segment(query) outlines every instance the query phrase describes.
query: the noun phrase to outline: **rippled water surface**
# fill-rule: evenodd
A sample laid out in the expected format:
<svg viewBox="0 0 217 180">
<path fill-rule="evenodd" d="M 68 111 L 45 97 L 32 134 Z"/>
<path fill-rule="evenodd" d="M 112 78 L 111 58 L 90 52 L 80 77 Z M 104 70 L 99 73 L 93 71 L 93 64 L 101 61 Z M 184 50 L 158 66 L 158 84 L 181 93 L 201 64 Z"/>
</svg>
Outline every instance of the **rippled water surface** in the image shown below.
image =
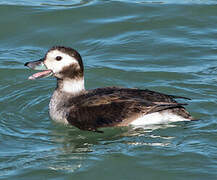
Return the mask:
<svg viewBox="0 0 217 180">
<path fill-rule="evenodd" d="M 0 143 L 0 179 L 17 179 L 21 180 L 42 179 L 127 179 L 131 180 L 156 179 L 178 179 L 211 180 L 217 179 L 217 98 L 217 3 L 213 0 L 186 0 L 178 2 L 170 0 L 154 1 L 101 0 L 44 0 L 31 1 L 23 0 L 2 0 L 0 4 Z M 47 50 L 54 45 L 61 45 L 70 46 L 78 50 L 84 59 L 86 89 L 112 85 L 128 87 L 146 88 L 158 91 L 192 98 L 187 108 L 198 121 L 187 123 L 183 122 L 136 129 L 128 128 L 109 128 L 102 134 L 81 131 L 75 128 L 62 126 L 52 122 L 48 115 L 48 105 L 51 94 L 56 84 L 54 79 L 50 78 L 33 81 L 26 80 L 33 72 L 23 66 L 24 62 L 41 58 Z"/>
</svg>

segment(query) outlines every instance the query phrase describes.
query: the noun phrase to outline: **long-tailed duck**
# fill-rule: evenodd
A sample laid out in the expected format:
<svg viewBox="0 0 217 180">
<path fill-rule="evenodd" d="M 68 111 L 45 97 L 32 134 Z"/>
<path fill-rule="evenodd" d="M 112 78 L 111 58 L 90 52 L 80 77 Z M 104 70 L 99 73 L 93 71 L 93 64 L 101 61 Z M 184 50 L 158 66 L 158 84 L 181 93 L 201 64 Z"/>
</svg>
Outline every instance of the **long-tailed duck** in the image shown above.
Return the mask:
<svg viewBox="0 0 217 180">
<path fill-rule="evenodd" d="M 75 50 L 69 47 L 55 46 L 46 53 L 45 57 L 37 61 L 28 62 L 24 65 L 35 70 L 44 70 L 44 71 L 36 73 L 29 77 L 31 80 L 43 77 L 54 76 L 57 80 L 57 86 L 50 101 L 49 108 L 50 117 L 55 121 L 70 124 L 82 130 L 85 130 L 97 132 L 102 132 L 97 128 L 116 126 L 141 125 L 151 124 L 180 121 L 186 121 L 193 120 L 192 116 L 187 112 L 183 106 L 187 104 L 178 103 L 174 100 L 175 98 L 190 99 L 184 97 L 169 95 L 157 92 L 151 91 L 147 89 L 143 90 L 139 89 L 114 87 L 107 87 L 90 90 L 85 90 L 84 81 L 84 69 L 82 59 L 79 53 Z"/>
</svg>

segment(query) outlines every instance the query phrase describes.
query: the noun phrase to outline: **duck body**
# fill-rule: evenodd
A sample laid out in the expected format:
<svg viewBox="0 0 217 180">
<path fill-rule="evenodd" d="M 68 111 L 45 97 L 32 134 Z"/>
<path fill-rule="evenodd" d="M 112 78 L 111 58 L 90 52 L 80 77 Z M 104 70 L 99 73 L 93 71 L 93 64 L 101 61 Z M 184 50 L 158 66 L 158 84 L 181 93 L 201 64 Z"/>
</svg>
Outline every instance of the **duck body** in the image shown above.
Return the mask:
<svg viewBox="0 0 217 180">
<path fill-rule="evenodd" d="M 149 119 L 149 122 L 144 122 L 144 124 L 154 124 L 154 122 L 162 123 L 164 121 L 160 114 L 161 113 L 173 114 L 173 118 L 177 118 L 182 121 L 191 119 L 190 115 L 185 109 L 182 104 L 178 103 L 174 100 L 174 96 L 167 95 L 155 92 L 148 90 L 143 90 L 126 88 L 110 87 L 104 88 L 99 88 L 92 90 L 82 92 L 78 95 L 72 96 L 57 89 L 55 91 L 52 96 L 49 106 L 49 110 L 51 118 L 57 122 L 62 122 L 65 124 L 70 124 L 75 126 L 83 130 L 95 131 L 99 132 L 98 128 L 104 127 L 119 126 L 137 125 L 142 125 L 148 115 L 155 113 L 155 119 Z M 167 123 L 171 117 L 168 117 Z M 174 119 L 170 121 L 177 121 Z M 162 118 L 162 120 L 157 119 Z"/>
<path fill-rule="evenodd" d="M 55 46 L 49 50 L 43 59 L 36 61 L 26 63 L 25 65 L 38 71 L 43 65 L 46 70 L 33 75 L 28 79 L 34 79 L 50 75 L 57 77 L 57 86 L 51 98 L 49 106 L 49 112 L 50 116 L 54 121 L 72 125 L 82 130 L 85 130 L 97 132 L 103 132 L 97 129 L 99 128 L 106 127 L 119 126 L 157 124 L 168 122 L 193 120 L 192 116 L 187 112 L 183 106 L 187 104 L 177 103 L 175 99 L 181 98 L 186 99 L 190 98 L 175 96 L 152 91 L 145 89 L 145 90 L 129 88 L 113 87 L 107 87 L 90 90 L 85 90 L 84 86 L 83 63 L 80 54 L 76 51 L 74 49 L 60 46 Z"/>
</svg>

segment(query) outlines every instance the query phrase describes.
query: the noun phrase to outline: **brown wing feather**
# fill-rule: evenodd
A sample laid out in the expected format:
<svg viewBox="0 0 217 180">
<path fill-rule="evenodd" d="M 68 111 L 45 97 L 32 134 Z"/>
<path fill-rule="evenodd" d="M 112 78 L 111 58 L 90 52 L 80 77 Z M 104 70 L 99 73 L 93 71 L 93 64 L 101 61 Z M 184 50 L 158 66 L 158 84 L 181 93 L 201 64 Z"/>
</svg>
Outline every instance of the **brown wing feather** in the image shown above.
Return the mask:
<svg viewBox="0 0 217 180">
<path fill-rule="evenodd" d="M 91 97 L 94 94 L 101 95 L 105 95 L 118 93 L 120 95 L 124 97 L 134 98 L 145 99 L 152 102 L 177 102 L 173 99 L 179 98 L 191 100 L 188 98 L 180 96 L 169 95 L 162 93 L 157 92 L 146 89 L 145 90 L 141 89 L 131 88 L 111 87 L 106 87 L 104 88 L 99 88 L 92 90 L 88 91 L 88 93 Z"/>
<path fill-rule="evenodd" d="M 99 88 L 92 90 L 87 91 L 84 94 L 72 99 L 72 103 L 71 101 L 70 103 L 81 105 L 86 103 L 90 103 L 90 101 L 94 101 L 99 99 L 103 99 L 103 97 L 107 98 L 109 95 L 109 98 L 113 100 L 114 99 L 118 98 L 119 99 L 129 99 L 146 100 L 152 102 L 177 102 L 173 99 L 176 98 L 181 98 L 188 99 L 188 98 L 170 95 L 165 94 L 156 92 L 155 91 L 151 91 L 147 89 L 143 90 L 139 89 L 127 88 L 111 87 L 107 87 L 105 88 Z"/>
<path fill-rule="evenodd" d="M 182 107 L 183 104 L 176 103 L 176 101 L 169 95 L 162 94 L 147 90 L 130 89 L 124 88 L 108 87 L 110 88 L 99 88 L 88 92 L 71 100 L 70 104 L 73 104 L 67 118 L 68 122 L 73 125 L 81 129 L 95 131 L 99 132 L 96 128 L 110 126 L 114 126 L 120 123 L 124 120 L 134 115 L 139 113 L 146 114 L 161 111 L 166 109 L 173 108 Z"/>
</svg>

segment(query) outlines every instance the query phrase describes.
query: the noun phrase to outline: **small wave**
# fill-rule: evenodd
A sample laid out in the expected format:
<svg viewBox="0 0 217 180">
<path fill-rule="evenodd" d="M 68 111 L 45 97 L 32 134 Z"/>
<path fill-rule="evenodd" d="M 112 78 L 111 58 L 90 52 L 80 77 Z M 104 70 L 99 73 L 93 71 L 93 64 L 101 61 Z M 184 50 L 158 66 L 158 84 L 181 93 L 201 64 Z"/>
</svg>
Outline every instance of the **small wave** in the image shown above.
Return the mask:
<svg viewBox="0 0 217 180">
<path fill-rule="evenodd" d="M 42 1 L 44 0 L 30 1 L 26 0 L 18 1 L 8 0 L 10 1 L 2 1 L 1 0 L 0 5 L 5 5 L 22 6 L 39 6 L 43 7 L 58 8 L 76 7 L 82 6 L 86 5 L 90 3 L 95 0 L 50 0 Z"/>
</svg>

